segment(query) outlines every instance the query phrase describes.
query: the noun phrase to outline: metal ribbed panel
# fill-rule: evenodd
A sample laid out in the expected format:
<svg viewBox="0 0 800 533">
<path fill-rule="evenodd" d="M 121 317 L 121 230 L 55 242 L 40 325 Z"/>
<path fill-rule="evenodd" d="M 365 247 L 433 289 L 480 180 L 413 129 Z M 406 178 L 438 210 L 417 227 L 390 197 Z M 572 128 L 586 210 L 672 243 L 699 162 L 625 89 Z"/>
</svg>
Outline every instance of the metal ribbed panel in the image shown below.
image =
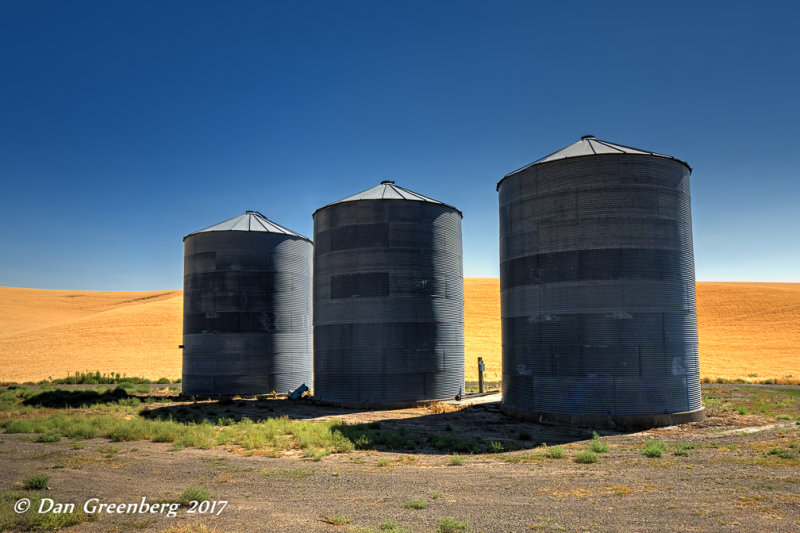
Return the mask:
<svg viewBox="0 0 800 533">
<path fill-rule="evenodd" d="M 503 406 L 514 412 L 626 416 L 677 413 L 701 410 L 688 166 L 675 159 L 638 153 L 608 154 L 561 159 L 533 165 L 506 177 L 498 184 L 500 217 L 501 303 L 503 346 Z"/>
<path fill-rule="evenodd" d="M 396 199 L 358 199 L 329 205 L 314 213 L 314 395 L 321 400 L 345 404 L 388 404 L 450 398 L 462 391 L 464 382 L 464 337 L 461 214 L 453 208 L 439 203 Z"/>
<path fill-rule="evenodd" d="M 255 231 L 210 231 L 191 234 L 185 238 L 184 281 L 184 320 L 183 393 L 189 395 L 254 394 L 287 391 L 305 383 L 310 386 L 312 381 L 311 270 L 313 245 L 304 238 L 290 234 Z"/>
</svg>

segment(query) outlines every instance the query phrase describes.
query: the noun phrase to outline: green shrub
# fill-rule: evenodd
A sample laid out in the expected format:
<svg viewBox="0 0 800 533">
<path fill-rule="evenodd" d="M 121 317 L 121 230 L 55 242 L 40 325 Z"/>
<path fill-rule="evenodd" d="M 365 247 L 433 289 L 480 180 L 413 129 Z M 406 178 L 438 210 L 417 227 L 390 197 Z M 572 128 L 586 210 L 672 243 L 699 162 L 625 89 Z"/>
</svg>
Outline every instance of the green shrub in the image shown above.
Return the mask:
<svg viewBox="0 0 800 533">
<path fill-rule="evenodd" d="M 23 485 L 26 489 L 31 490 L 42 490 L 47 488 L 49 481 L 49 477 L 45 474 L 34 474 L 23 480 Z"/>
<path fill-rule="evenodd" d="M 189 505 L 193 501 L 201 502 L 209 499 L 210 495 L 209 491 L 204 487 L 197 485 L 189 485 L 183 492 L 180 497 L 179 502 L 184 505 Z"/>
<path fill-rule="evenodd" d="M 690 450 L 694 449 L 695 445 L 691 443 L 675 442 L 675 448 L 674 455 L 679 456 L 688 456 Z"/>
<path fill-rule="evenodd" d="M 590 450 L 587 450 L 577 453 L 574 459 L 576 463 L 587 464 L 595 463 L 598 461 L 598 457 L 596 453 Z"/>
<path fill-rule="evenodd" d="M 592 441 L 590 445 L 590 450 L 595 453 L 605 453 L 609 451 L 609 445 L 595 432 L 593 435 Z"/>
<path fill-rule="evenodd" d="M 99 453 L 105 457 L 111 458 L 118 454 L 122 451 L 119 446 L 111 445 L 103 446 L 97 448 L 98 453 Z"/>
<path fill-rule="evenodd" d="M 561 446 L 557 446 L 547 447 L 545 444 L 544 449 L 544 453 L 545 457 L 556 459 L 564 458 L 566 455 L 565 449 Z"/>
<path fill-rule="evenodd" d="M 61 433 L 51 431 L 46 433 L 40 434 L 36 439 L 37 442 L 46 443 L 50 443 L 59 442 L 61 439 Z"/>
<path fill-rule="evenodd" d="M 380 458 L 379 460 L 378 458 L 377 465 L 379 467 L 383 467 L 388 466 L 391 462 L 389 459 L 385 458 Z"/>
<path fill-rule="evenodd" d="M 783 459 L 794 459 L 795 455 L 789 451 L 776 448 L 774 448 L 769 451 L 767 455 L 771 455 L 776 456 Z"/>
<path fill-rule="evenodd" d="M 489 451 L 492 453 L 502 453 L 505 449 L 505 448 L 502 442 L 496 441 L 491 441 L 489 444 Z"/>
<path fill-rule="evenodd" d="M 464 457 L 458 454 L 452 454 L 449 461 L 450 466 L 462 466 L 466 463 Z"/>
<path fill-rule="evenodd" d="M 466 533 L 469 529 L 469 523 L 466 521 L 461 521 L 448 517 L 441 517 L 437 523 L 437 528 L 434 533 Z"/>
<path fill-rule="evenodd" d="M 641 453 L 648 457 L 654 458 L 658 458 L 662 457 L 667 448 L 666 444 L 662 441 L 658 440 L 650 440 L 646 442 L 644 447 Z"/>
<path fill-rule="evenodd" d="M 428 505 L 426 501 L 422 500 L 411 500 L 403 504 L 403 507 L 409 509 L 425 509 Z"/>
</svg>

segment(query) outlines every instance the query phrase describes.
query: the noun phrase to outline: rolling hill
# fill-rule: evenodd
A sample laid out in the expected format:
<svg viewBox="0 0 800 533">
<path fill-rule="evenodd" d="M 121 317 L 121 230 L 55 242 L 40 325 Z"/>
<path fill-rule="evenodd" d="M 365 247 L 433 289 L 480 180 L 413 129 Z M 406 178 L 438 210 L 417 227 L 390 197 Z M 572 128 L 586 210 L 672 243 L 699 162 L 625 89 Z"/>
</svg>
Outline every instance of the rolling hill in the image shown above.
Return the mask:
<svg viewBox="0 0 800 533">
<path fill-rule="evenodd" d="M 61 377 L 76 371 L 116 372 L 152 378 L 178 378 L 181 372 L 182 291 L 118 292 L 42 290 L 0 287 L 0 381 L 22 381 Z M 800 377 L 800 283 L 726 283 L 702 282 L 697 284 L 701 376 L 756 379 Z M 469 381 L 477 377 L 477 357 L 484 357 L 487 381 L 499 381 L 501 376 L 501 349 L 499 280 L 495 278 L 466 278 L 465 289 L 466 374 Z"/>
</svg>

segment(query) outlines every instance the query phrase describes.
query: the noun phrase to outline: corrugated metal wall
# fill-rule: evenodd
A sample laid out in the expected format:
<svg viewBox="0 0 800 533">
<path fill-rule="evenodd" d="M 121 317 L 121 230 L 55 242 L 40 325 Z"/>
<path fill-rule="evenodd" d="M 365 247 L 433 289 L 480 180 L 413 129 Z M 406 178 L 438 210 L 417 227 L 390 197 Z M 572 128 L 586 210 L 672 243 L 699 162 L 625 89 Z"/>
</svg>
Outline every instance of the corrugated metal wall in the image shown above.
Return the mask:
<svg viewBox="0 0 800 533">
<path fill-rule="evenodd" d="M 183 393 L 189 395 L 252 394 L 275 392 L 284 393 L 304 383 L 312 385 L 311 271 L 313 247 L 309 241 L 294 236 L 260 231 L 209 231 L 190 235 L 185 238 L 184 281 L 184 320 Z"/>
<path fill-rule="evenodd" d="M 503 407 L 515 412 L 615 415 L 650 415 L 701 410 L 689 181 L 690 169 L 676 160 L 648 155 L 606 154 L 541 163 L 510 175 L 499 183 L 501 288 L 503 355 Z"/>
<path fill-rule="evenodd" d="M 464 382 L 464 338 L 461 215 L 455 209 L 439 204 L 407 200 L 359 200 L 332 204 L 317 211 L 314 216 L 314 395 L 321 400 L 345 404 L 391 404 L 453 397 L 462 390 Z"/>
</svg>

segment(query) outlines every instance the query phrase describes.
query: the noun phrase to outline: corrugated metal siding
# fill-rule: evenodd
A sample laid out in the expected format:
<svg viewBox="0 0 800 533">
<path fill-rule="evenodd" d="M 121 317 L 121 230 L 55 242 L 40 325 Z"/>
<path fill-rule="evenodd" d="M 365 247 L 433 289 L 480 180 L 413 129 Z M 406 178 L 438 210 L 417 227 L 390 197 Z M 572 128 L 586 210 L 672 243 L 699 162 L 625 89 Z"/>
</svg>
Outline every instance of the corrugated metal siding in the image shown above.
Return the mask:
<svg viewBox="0 0 800 533">
<path fill-rule="evenodd" d="M 289 391 L 303 383 L 312 384 L 311 270 L 313 245 L 305 239 L 286 234 L 240 231 L 216 231 L 191 234 L 185 240 L 184 279 L 184 320 L 183 393 L 189 395 L 254 394 Z"/>
<path fill-rule="evenodd" d="M 502 337 L 503 341 L 503 405 L 532 412 L 613 415 L 647 415 L 693 411 L 701 408 L 688 167 L 679 161 L 656 156 L 608 154 L 536 164 L 505 178 L 499 185 Z"/>
<path fill-rule="evenodd" d="M 319 210 L 314 215 L 315 250 L 314 257 L 314 395 L 322 400 L 350 404 L 400 403 L 453 397 L 464 388 L 464 336 L 461 216 L 455 209 L 439 204 L 405 200 L 359 200 L 333 204 Z"/>
</svg>

